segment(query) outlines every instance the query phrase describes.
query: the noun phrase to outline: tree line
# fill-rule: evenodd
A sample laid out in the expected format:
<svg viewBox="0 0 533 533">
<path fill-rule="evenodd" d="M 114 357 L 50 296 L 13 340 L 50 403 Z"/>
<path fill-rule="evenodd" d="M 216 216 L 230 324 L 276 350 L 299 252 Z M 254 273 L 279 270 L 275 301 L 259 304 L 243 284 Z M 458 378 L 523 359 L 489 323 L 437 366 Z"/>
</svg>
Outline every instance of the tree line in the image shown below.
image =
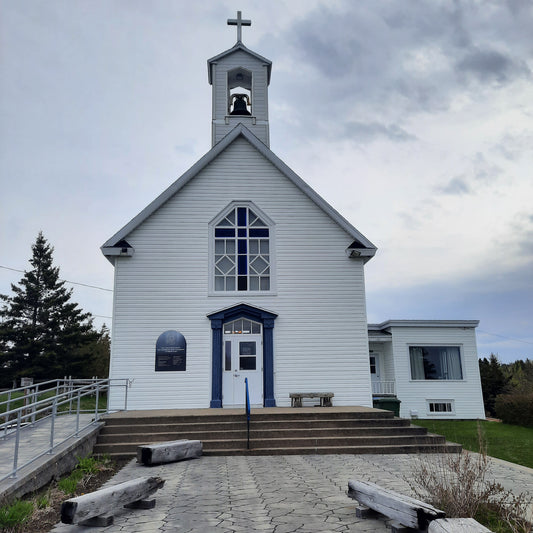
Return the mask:
<svg viewBox="0 0 533 533">
<path fill-rule="evenodd" d="M 526 426 L 533 426 L 533 360 L 520 360 L 510 363 L 500 363 L 496 354 L 491 354 L 489 358 L 484 358 L 479 360 L 480 373 L 486 416 L 499 418 L 508 423 Z"/>
<path fill-rule="evenodd" d="M 9 388 L 18 383 L 21 377 L 32 377 L 36 382 L 68 376 L 75 378 L 108 377 L 110 350 L 109 329 L 104 325 L 99 331 L 94 328 L 92 315 L 82 310 L 72 299 L 73 289 L 68 289 L 59 277 L 59 268 L 53 265 L 53 248 L 40 231 L 32 248 L 31 267 L 17 284 L 11 284 L 12 295 L 0 294 L 2 305 L 0 312 L 0 388 Z"/>
</svg>

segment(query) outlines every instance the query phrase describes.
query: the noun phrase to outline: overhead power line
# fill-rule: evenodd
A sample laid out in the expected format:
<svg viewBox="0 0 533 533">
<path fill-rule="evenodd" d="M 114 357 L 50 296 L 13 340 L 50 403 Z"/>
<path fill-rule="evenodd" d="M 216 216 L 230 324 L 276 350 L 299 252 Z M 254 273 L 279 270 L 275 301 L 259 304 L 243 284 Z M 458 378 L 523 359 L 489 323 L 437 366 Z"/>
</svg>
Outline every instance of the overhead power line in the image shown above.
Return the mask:
<svg viewBox="0 0 533 533">
<path fill-rule="evenodd" d="M 499 337 L 505 339 L 528 344 L 533 345 L 533 342 L 527 341 L 520 339 L 518 339 L 502 335 L 488 332 L 483 330 L 478 329 L 479 332 L 489 335 Z"/>
<path fill-rule="evenodd" d="M 533 342 L 527 341 L 506 336 L 499 334 L 493 333 L 478 329 L 478 332 L 512 341 L 521 342 L 526 344 L 533 345 Z M 72 284 L 105 291 L 109 292 L 113 292 L 112 289 L 105 288 L 93 285 L 77 282 L 72 281 L 64 279 L 61 279 L 61 281 Z M 0 265 L 0 268 L 16 272 L 25 273 L 25 271 L 23 270 L 13 268 L 2 265 Z M 96 317 L 112 319 L 113 318 L 109 316 L 97 315 L 92 315 Z"/>
<path fill-rule="evenodd" d="M 82 286 L 90 288 L 92 288 L 109 292 L 113 292 L 113 290 L 111 289 L 101 287 L 93 285 L 83 283 L 79 282 L 76 282 L 64 279 L 60 279 L 60 281 L 63 281 L 70 284 Z M 26 271 L 9 267 L 1 265 L 0 264 L 0 268 L 16 272 L 25 273 Z"/>
</svg>

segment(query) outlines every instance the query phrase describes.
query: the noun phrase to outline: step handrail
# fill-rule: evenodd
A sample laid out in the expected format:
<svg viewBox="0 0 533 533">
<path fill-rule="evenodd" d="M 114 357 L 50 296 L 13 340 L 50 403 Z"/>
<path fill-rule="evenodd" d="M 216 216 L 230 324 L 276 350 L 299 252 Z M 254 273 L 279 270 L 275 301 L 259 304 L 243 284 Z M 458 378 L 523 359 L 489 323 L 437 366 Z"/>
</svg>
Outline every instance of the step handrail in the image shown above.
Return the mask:
<svg viewBox="0 0 533 533">
<path fill-rule="evenodd" d="M 250 449 L 250 420 L 251 412 L 250 408 L 249 389 L 248 380 L 249 379 L 245 378 L 245 385 L 246 407 L 247 429 L 247 449 Z"/>
</svg>

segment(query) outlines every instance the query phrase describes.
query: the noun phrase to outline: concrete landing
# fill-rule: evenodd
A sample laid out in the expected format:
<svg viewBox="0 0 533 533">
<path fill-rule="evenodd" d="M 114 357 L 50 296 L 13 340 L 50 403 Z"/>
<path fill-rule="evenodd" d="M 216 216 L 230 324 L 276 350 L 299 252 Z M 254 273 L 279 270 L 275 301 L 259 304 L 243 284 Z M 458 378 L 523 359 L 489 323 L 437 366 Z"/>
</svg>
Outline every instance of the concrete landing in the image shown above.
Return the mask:
<svg viewBox="0 0 533 533">
<path fill-rule="evenodd" d="M 215 409 L 209 408 L 187 409 L 169 409 L 147 410 L 135 410 L 121 411 L 105 415 L 105 419 L 136 418 L 146 418 L 169 417 L 188 416 L 192 417 L 197 416 L 211 416 L 244 415 L 246 410 L 244 408 L 229 408 Z M 382 410 L 368 407 L 358 406 L 335 406 L 331 407 L 303 407 L 299 408 L 285 407 L 251 408 L 251 416 L 263 414 L 289 414 L 298 415 L 298 413 L 369 413 Z"/>
</svg>

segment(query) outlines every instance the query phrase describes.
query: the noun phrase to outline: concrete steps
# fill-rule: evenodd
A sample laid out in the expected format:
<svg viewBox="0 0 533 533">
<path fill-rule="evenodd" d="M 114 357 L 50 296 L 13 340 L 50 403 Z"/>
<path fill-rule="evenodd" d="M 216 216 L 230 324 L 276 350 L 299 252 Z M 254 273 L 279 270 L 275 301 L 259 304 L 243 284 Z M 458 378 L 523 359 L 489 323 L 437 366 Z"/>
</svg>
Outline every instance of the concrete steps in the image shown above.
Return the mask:
<svg viewBox="0 0 533 533">
<path fill-rule="evenodd" d="M 139 416 L 122 412 L 119 417 L 107 417 L 93 452 L 104 454 L 117 458 L 135 457 L 137 446 L 153 443 L 182 439 L 200 440 L 203 444 L 203 455 L 232 455 L 335 454 L 400 453 L 450 452 L 459 451 L 460 446 L 445 442 L 444 437 L 427 433 L 425 428 L 410 425 L 408 420 L 394 418 L 391 412 L 371 409 L 351 412 L 337 411 L 333 408 L 319 408 L 308 410 L 290 410 L 253 413 L 250 426 L 250 449 L 247 449 L 246 414 L 225 414 L 223 410 L 213 414 L 172 415 L 170 411 L 166 416 Z"/>
<path fill-rule="evenodd" d="M 241 430 L 232 429 L 225 430 L 199 431 L 194 429 L 170 431 L 167 427 L 162 433 L 160 427 L 158 431 L 131 433 L 127 434 L 127 442 L 145 442 L 147 435 L 156 442 L 180 439 L 199 440 L 203 441 L 240 439 L 245 434 L 246 426 Z M 250 430 L 250 437 L 253 441 L 257 441 L 278 439 L 323 438 L 332 436 L 332 428 L 316 428 Z M 335 438 L 362 438 L 366 437 L 371 439 L 376 436 L 389 437 L 391 433 L 391 427 L 357 428 L 352 429 L 344 427 L 340 428 L 333 428 L 335 430 L 333 434 Z M 407 438 L 414 436 L 424 437 L 427 433 L 425 428 L 413 427 L 396 427 L 393 436 L 403 436 Z M 125 440 L 125 433 L 112 433 L 102 432 L 98 443 L 107 444 L 119 443 Z"/>
</svg>

